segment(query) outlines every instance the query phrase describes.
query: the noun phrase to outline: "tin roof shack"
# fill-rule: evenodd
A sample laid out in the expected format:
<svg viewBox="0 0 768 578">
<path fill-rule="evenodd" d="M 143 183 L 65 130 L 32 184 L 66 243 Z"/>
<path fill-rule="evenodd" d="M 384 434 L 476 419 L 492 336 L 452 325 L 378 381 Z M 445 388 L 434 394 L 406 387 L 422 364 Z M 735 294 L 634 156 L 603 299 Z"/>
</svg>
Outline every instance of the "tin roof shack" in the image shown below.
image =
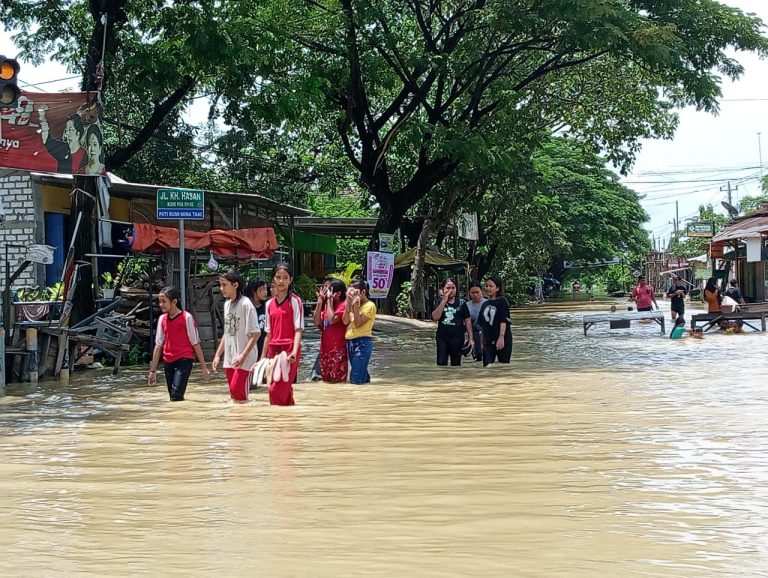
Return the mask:
<svg viewBox="0 0 768 578">
<path fill-rule="evenodd" d="M 736 217 L 732 223 L 718 232 L 712 239 L 710 250 L 710 259 L 720 258 L 734 260 L 733 270 L 739 283 L 742 294 L 747 302 L 760 302 L 768 300 L 768 204 L 744 216 Z M 723 249 L 729 245 L 736 249 L 729 253 Z M 723 281 L 727 284 L 728 280 Z"/>
<path fill-rule="evenodd" d="M 264 273 L 277 260 L 293 256 L 294 219 L 298 216 L 308 215 L 310 211 L 276 202 L 260 195 L 220 191 L 205 191 L 203 220 L 185 220 L 187 245 L 191 248 L 186 252 L 187 306 L 198 319 L 202 341 L 207 354 L 211 356 L 223 326 L 215 313 L 221 308 L 216 274 L 207 271 L 206 266 L 212 255 L 221 265 L 231 264 L 249 268 L 252 274 Z M 167 243 L 168 235 L 156 235 L 159 244 L 144 245 L 139 253 L 130 247 L 135 225 L 147 239 L 146 231 L 159 231 L 158 227 L 163 227 L 178 239 L 178 220 L 158 220 L 155 203 L 159 186 L 126 182 L 110 175 L 109 186 L 99 203 L 98 247 L 89 255 L 95 278 L 103 284 L 105 272 L 121 280 L 123 302 L 118 312 L 132 316 L 133 333 L 147 349 L 151 350 L 151 337 L 157 317 L 156 301 L 157 291 L 165 285 L 179 285 L 180 275 L 178 244 Z M 72 177 L 65 175 L 34 173 L 28 175 L 30 196 L 34 206 L 35 233 L 39 241 L 57 247 L 52 265 L 37 268 L 37 283 L 51 285 L 61 279 L 64 266 L 71 203 Z M 241 250 L 238 241 L 238 232 L 243 229 L 265 231 L 259 237 L 266 242 L 262 252 Z M 97 299 L 104 294 L 94 287 L 98 305 L 106 305 L 110 299 Z M 200 241 L 201 237 L 211 239 L 211 230 L 221 231 L 214 235 L 216 242 Z"/>
</svg>

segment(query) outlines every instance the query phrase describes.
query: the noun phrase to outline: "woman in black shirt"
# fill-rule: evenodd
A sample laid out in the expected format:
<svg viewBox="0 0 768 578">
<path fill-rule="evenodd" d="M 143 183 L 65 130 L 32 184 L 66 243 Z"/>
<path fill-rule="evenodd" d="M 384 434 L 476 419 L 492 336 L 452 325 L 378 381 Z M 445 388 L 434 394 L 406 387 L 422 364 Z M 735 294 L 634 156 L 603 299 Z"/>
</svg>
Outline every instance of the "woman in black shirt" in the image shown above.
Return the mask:
<svg viewBox="0 0 768 578">
<path fill-rule="evenodd" d="M 498 276 L 491 276 L 486 281 L 485 287 L 488 300 L 481 307 L 478 319 L 481 329 L 483 344 L 483 365 L 486 366 L 493 363 L 497 360 L 501 363 L 510 363 L 512 348 L 512 337 L 510 323 L 510 306 L 503 294 L 503 283 Z"/>
<path fill-rule="evenodd" d="M 446 279 L 443 283 L 441 293 L 442 297 L 440 302 L 432 313 L 432 319 L 438 322 L 438 327 L 436 335 L 437 353 L 437 366 L 446 366 L 450 357 L 451 366 L 460 366 L 465 334 L 465 325 L 460 313 L 463 302 L 457 295 L 456 283 L 451 279 Z"/>
</svg>

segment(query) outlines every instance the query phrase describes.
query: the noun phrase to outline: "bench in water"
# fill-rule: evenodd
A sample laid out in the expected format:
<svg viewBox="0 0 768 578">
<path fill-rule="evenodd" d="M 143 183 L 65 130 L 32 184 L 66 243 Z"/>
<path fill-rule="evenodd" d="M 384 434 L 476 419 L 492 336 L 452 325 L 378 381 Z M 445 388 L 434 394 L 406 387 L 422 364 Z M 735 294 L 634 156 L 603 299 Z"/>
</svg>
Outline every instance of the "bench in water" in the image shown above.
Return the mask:
<svg viewBox="0 0 768 578">
<path fill-rule="evenodd" d="M 697 324 L 701 324 L 701 329 L 706 332 L 724 321 L 732 321 L 741 322 L 756 331 L 760 330 L 748 321 L 760 321 L 761 327 L 761 331 L 766 332 L 766 316 L 768 316 L 768 303 L 760 302 L 762 303 L 745 304 L 736 306 L 736 310 L 732 312 L 723 312 L 696 314 L 691 317 L 691 328 L 696 330 Z"/>
<path fill-rule="evenodd" d="M 664 313 L 660 311 L 650 311 L 648 312 L 621 312 L 584 315 L 583 320 L 584 335 L 586 336 L 588 329 L 597 323 L 608 322 L 611 329 L 626 328 L 630 326 L 631 321 L 650 320 L 656 322 L 661 328 L 661 333 L 665 335 L 665 320 Z"/>
</svg>

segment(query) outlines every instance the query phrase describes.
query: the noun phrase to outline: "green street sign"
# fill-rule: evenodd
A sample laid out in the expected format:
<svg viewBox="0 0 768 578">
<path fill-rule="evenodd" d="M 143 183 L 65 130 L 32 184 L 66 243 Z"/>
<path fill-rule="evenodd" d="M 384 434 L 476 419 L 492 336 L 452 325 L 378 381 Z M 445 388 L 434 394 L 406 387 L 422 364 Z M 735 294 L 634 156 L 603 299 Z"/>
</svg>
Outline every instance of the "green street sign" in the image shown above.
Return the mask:
<svg viewBox="0 0 768 578">
<path fill-rule="evenodd" d="M 689 237 L 713 237 L 713 224 L 710 222 L 696 222 L 688 224 L 686 235 Z"/>
<path fill-rule="evenodd" d="M 156 206 L 157 216 L 158 219 L 172 219 L 176 220 L 183 219 L 200 220 L 204 219 L 205 208 L 204 201 L 204 191 L 202 190 L 179 188 L 163 188 L 157 190 Z"/>
</svg>

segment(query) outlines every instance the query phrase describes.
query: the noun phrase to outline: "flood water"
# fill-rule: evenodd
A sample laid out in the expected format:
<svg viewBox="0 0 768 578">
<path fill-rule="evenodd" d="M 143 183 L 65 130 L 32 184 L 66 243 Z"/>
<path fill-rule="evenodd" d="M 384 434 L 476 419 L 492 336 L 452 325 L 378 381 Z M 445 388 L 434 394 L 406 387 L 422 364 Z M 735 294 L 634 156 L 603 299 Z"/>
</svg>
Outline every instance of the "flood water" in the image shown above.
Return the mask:
<svg viewBox="0 0 768 578">
<path fill-rule="evenodd" d="M 54 383 L 9 385 L 0 400 L 0 568 L 1 576 L 219 576 L 324 576 L 745 577 L 768 576 L 768 338 L 763 333 L 708 334 L 704 340 L 669 341 L 653 323 L 615 331 L 597 324 L 583 337 L 581 315 L 609 309 L 606 303 L 546 305 L 513 312 L 514 354 L 511 366 L 435 368 L 432 340 L 382 337 L 375 343 L 374 383 L 358 386 L 302 382 L 296 386 L 296 407 L 269 407 L 263 388 L 245 405 L 231 404 L 222 374 L 208 383 L 191 382 L 185 403 L 169 404 L 164 386 L 146 387 L 144 372 L 86 372 L 66 389 Z"/>
</svg>

